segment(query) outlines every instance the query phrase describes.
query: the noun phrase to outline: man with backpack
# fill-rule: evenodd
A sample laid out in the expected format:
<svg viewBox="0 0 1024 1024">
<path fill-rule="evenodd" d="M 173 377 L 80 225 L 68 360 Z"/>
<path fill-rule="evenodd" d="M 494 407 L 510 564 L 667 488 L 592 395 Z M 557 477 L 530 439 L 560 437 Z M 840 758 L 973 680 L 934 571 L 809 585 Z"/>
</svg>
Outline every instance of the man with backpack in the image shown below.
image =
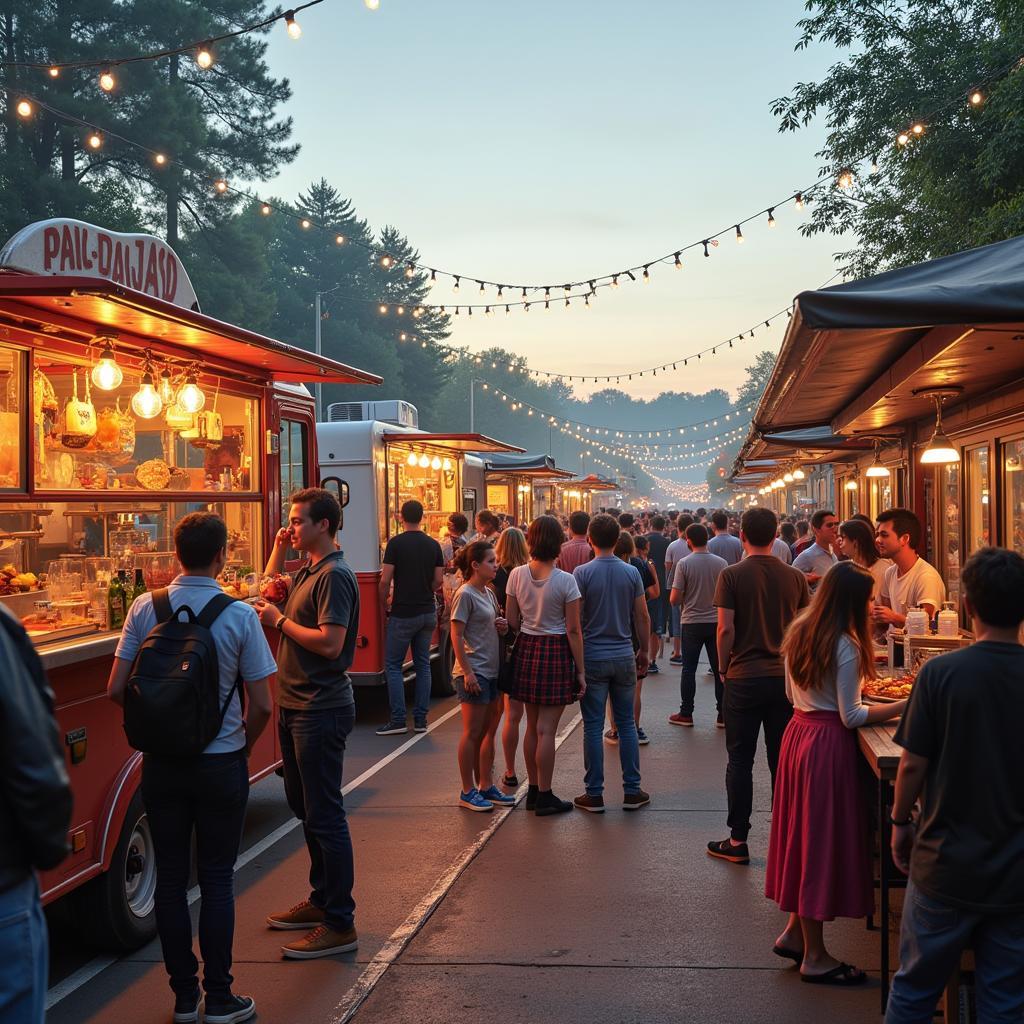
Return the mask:
<svg viewBox="0 0 1024 1024">
<path fill-rule="evenodd" d="M 124 624 L 108 686 L 109 697 L 125 707 L 125 730 L 131 744 L 144 751 L 142 790 L 154 844 L 157 873 L 155 911 L 164 960 L 175 997 L 174 1024 L 190 1024 L 199 1020 L 198 964 L 192 948 L 192 926 L 186 895 L 191 865 L 191 836 L 195 830 L 201 904 L 198 935 L 204 962 L 205 1020 L 209 1024 L 238 1024 L 256 1015 L 254 999 L 231 993 L 234 917 L 233 873 L 240 842 L 249 789 L 248 753 L 269 721 L 272 706 L 268 679 L 277 668 L 255 610 L 224 595 L 216 579 L 226 563 L 228 534 L 224 521 L 214 513 L 196 512 L 181 518 L 174 531 L 175 550 L 183 571 L 168 588 L 140 596 L 133 603 Z M 242 682 L 249 702 L 244 709 Z"/>
</svg>

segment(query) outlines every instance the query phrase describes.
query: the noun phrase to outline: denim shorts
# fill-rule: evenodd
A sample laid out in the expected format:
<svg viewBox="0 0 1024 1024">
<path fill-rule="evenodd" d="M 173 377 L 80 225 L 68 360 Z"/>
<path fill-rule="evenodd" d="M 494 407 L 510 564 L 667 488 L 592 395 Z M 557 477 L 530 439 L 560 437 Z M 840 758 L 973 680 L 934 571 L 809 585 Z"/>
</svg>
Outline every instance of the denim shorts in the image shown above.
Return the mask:
<svg viewBox="0 0 1024 1024">
<path fill-rule="evenodd" d="M 502 695 L 498 687 L 497 679 L 488 679 L 478 674 L 476 679 L 480 689 L 480 694 L 471 694 L 466 691 L 464 677 L 454 675 L 453 680 L 460 703 L 477 704 L 485 705 L 495 701 Z"/>
</svg>

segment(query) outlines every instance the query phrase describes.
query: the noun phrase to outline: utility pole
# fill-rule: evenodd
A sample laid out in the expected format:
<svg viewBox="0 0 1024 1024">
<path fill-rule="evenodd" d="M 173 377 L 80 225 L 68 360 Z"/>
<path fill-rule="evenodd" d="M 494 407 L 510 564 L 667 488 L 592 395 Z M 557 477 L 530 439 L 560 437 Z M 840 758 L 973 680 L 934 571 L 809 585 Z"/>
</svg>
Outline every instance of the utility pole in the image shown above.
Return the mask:
<svg viewBox="0 0 1024 1024">
<path fill-rule="evenodd" d="M 338 289 L 341 285 L 340 283 L 329 289 L 315 292 L 315 352 L 317 356 L 322 356 L 322 321 L 323 317 L 322 302 L 322 297 Z M 315 409 L 316 421 L 321 423 L 323 414 L 322 403 L 322 385 L 318 380 L 314 385 Z"/>
<path fill-rule="evenodd" d="M 475 433 L 475 411 L 474 392 L 475 378 L 471 377 L 470 384 L 469 409 L 470 413 L 470 433 Z"/>
</svg>

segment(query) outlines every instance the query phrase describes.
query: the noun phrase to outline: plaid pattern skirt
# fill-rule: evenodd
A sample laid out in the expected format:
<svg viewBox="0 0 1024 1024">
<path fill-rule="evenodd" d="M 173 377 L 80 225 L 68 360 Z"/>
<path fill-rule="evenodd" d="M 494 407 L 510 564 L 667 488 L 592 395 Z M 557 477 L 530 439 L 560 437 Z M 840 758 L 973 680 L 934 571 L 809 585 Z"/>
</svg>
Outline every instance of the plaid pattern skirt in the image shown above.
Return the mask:
<svg viewBox="0 0 1024 1024">
<path fill-rule="evenodd" d="M 563 635 L 532 635 L 520 633 L 516 642 L 514 653 L 514 681 L 509 697 L 528 703 L 543 705 L 567 705 L 576 702 L 576 670 L 567 637 Z"/>
</svg>

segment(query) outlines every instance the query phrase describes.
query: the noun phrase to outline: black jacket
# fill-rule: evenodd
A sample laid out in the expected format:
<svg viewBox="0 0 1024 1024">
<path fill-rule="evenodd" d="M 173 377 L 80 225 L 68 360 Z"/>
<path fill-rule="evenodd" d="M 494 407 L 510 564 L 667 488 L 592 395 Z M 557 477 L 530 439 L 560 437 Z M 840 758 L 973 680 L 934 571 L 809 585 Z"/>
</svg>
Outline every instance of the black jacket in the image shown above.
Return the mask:
<svg viewBox="0 0 1024 1024">
<path fill-rule="evenodd" d="M 48 869 L 57 866 L 67 854 L 67 831 L 71 818 L 72 797 L 54 712 L 54 699 L 39 658 L 21 624 L 0 607 L 0 892 L 24 881 L 33 869 Z"/>
</svg>

